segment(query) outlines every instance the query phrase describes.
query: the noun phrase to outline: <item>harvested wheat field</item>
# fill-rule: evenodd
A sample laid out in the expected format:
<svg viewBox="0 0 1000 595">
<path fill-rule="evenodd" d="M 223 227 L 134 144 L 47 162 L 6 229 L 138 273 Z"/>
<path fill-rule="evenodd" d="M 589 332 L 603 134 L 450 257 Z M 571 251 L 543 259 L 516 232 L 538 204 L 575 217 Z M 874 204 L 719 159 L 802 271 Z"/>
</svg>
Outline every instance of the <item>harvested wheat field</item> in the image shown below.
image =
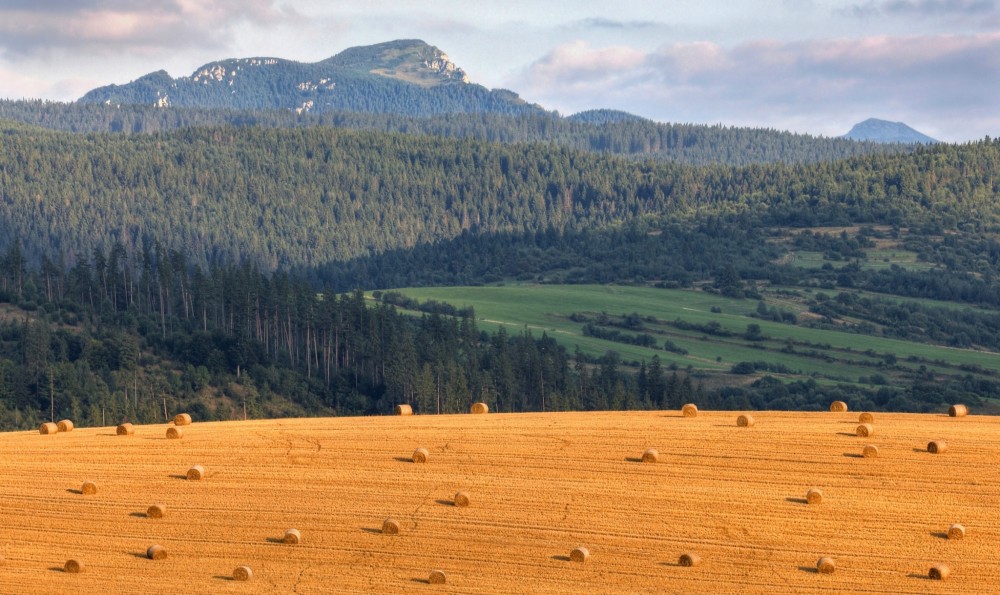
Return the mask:
<svg viewBox="0 0 1000 595">
<path fill-rule="evenodd" d="M 735 427 L 732 412 L 699 411 L 694 418 L 674 412 L 512 414 L 349 418 L 200 423 L 185 428 L 184 440 L 166 439 L 166 425 L 136 426 L 132 439 L 117 438 L 115 428 L 86 428 L 45 436 L 36 431 L 0 434 L 0 585 L 5 593 L 100 592 L 280 593 L 380 592 L 545 593 L 651 592 L 686 593 L 986 593 L 1000 583 L 1000 418 L 973 416 L 879 414 L 878 432 L 867 440 L 856 437 L 857 413 L 756 412 L 753 428 Z M 948 440 L 949 451 L 934 456 L 925 449 L 930 439 Z M 401 524 L 398 535 L 383 535 L 381 522 L 390 516 Z M 147 508 L 155 501 L 170 510 L 162 519 L 147 518 Z M 290 526 L 301 531 L 301 543 L 288 546 L 281 535 Z M 154 561 L 146 557 L 149 544 L 162 545 L 170 556 Z M 826 556 L 835 561 L 835 573 L 819 574 L 816 561 Z M 643 464 L 639 455 L 652 446 L 659 451 L 659 464 Z M 187 481 L 186 470 L 196 463 L 205 466 L 202 481 Z M 928 568 L 947 565 L 947 581 L 930 581 Z M 591 554 L 585 564 L 570 562 L 570 552 L 582 546 Z M 424 465 L 410 460 L 415 444 L 432 454 Z M 806 505 L 807 489 L 822 489 L 822 505 Z M 949 527 L 959 522 L 966 530 L 965 539 L 948 539 Z M 67 560 L 78 560 L 87 570 L 73 575 L 62 568 Z M 234 567 L 253 568 L 249 581 L 234 581 Z M 686 568 L 677 561 L 683 553 L 697 555 L 701 563 Z M 84 480 L 94 481 L 101 490 L 85 497 L 79 488 Z M 446 584 L 431 584 L 428 578 L 437 569 L 448 575 Z M 457 491 L 469 493 L 469 507 L 454 506 Z M 866 444 L 878 445 L 878 458 L 861 456 Z"/>
</svg>

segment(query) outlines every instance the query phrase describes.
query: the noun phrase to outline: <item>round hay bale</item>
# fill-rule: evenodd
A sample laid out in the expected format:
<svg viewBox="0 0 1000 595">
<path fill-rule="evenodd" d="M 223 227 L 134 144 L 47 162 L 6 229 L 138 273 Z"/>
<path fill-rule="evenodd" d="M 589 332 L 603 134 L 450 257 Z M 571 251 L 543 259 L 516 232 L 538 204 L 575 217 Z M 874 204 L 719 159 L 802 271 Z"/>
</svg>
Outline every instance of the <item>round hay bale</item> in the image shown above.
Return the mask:
<svg viewBox="0 0 1000 595">
<path fill-rule="evenodd" d="M 486 414 L 489 412 L 489 408 L 487 404 L 483 402 L 478 402 L 471 405 L 470 412 L 473 414 Z"/>
<path fill-rule="evenodd" d="M 183 437 L 183 430 L 179 427 L 168 427 L 166 434 L 167 439 L 179 439 Z"/>
<path fill-rule="evenodd" d="M 445 573 L 441 570 L 432 570 L 429 576 L 428 581 L 429 584 L 446 584 L 446 577 Z"/>
<path fill-rule="evenodd" d="M 807 503 L 811 505 L 821 504 L 823 500 L 823 493 L 818 488 L 812 488 L 807 491 L 806 498 Z"/>
<path fill-rule="evenodd" d="M 74 427 L 73 421 L 68 419 L 64 419 L 57 422 L 58 432 L 69 432 L 73 431 Z"/>
<path fill-rule="evenodd" d="M 959 540 L 964 539 L 966 531 L 963 525 L 955 523 L 951 525 L 948 530 L 947 535 L 949 540 Z"/>
<path fill-rule="evenodd" d="M 398 535 L 400 532 L 400 526 L 399 522 L 392 518 L 388 518 L 384 520 L 382 527 L 382 533 L 388 535 Z"/>
<path fill-rule="evenodd" d="M 416 449 L 412 455 L 412 461 L 415 463 L 426 463 L 429 457 L 429 451 L 426 449 L 421 447 Z"/>
<path fill-rule="evenodd" d="M 44 422 L 39 427 L 39 433 L 43 435 L 56 434 L 59 430 L 57 423 L 48 422 Z"/>
<path fill-rule="evenodd" d="M 408 404 L 400 404 L 395 406 L 394 414 L 398 416 L 408 416 L 413 414 L 412 407 Z"/>
<path fill-rule="evenodd" d="M 129 436 L 134 435 L 135 431 L 133 424 L 127 422 L 117 426 L 116 434 L 120 436 Z"/>
<path fill-rule="evenodd" d="M 873 445 L 866 445 L 864 448 L 862 453 L 864 458 L 877 458 L 879 454 L 879 450 L 877 446 Z"/>
<path fill-rule="evenodd" d="M 282 539 L 283 543 L 292 545 L 299 544 L 301 540 L 301 535 L 299 530 L 292 528 L 290 528 L 285 531 Z"/>
<path fill-rule="evenodd" d="M 929 578 L 935 580 L 946 580 L 950 574 L 950 568 L 945 564 L 939 564 L 931 567 L 928 574 Z"/>
<path fill-rule="evenodd" d="M 843 401 L 833 401 L 830 406 L 830 412 L 848 412 L 848 405 Z"/>
<path fill-rule="evenodd" d="M 570 556 L 570 560 L 574 562 L 583 563 L 590 559 L 590 553 L 587 547 L 577 547 L 571 551 Z"/>
<path fill-rule="evenodd" d="M 870 437 L 874 435 L 874 428 L 872 424 L 867 423 L 863 423 L 858 425 L 856 429 L 856 435 L 859 437 Z"/>
<path fill-rule="evenodd" d="M 818 560 L 817 565 L 817 571 L 821 574 L 831 574 L 835 572 L 836 567 L 835 563 L 833 559 L 829 557 L 823 557 Z"/>
<path fill-rule="evenodd" d="M 687 553 L 683 553 L 679 558 L 679 565 L 683 567 L 691 567 L 698 566 L 701 562 L 701 558 L 697 554 Z"/>
<path fill-rule="evenodd" d="M 659 459 L 659 454 L 657 450 L 653 448 L 648 448 L 642 455 L 641 459 L 643 463 L 657 463 Z"/>
<path fill-rule="evenodd" d="M 82 562 L 74 559 L 70 559 L 65 562 L 64 567 L 64 571 L 67 573 L 79 573 L 84 572 L 85 568 Z"/>
<path fill-rule="evenodd" d="M 146 555 L 148 559 L 153 560 L 161 560 L 167 558 L 167 551 L 163 546 L 159 545 L 151 545 L 147 550 Z"/>
<path fill-rule="evenodd" d="M 698 409 L 696 405 L 692 403 L 689 403 L 682 406 L 682 412 L 683 416 L 688 417 L 694 417 L 698 415 Z"/>
<path fill-rule="evenodd" d="M 148 507 L 147 512 L 147 517 L 150 518 L 159 519 L 164 517 L 166 513 L 166 505 L 157 503 L 159 504 L 154 504 Z"/>
<path fill-rule="evenodd" d="M 188 480 L 201 480 L 204 476 L 205 471 L 202 465 L 196 464 L 187 471 L 186 476 Z"/>
<path fill-rule="evenodd" d="M 874 417 L 872 413 L 868 412 L 860 413 L 859 419 L 859 423 L 866 423 L 870 424 L 874 422 Z"/>
<path fill-rule="evenodd" d="M 936 440 L 930 442 L 927 447 L 927 452 L 934 454 L 940 454 L 946 452 L 948 447 L 947 443 L 942 440 Z"/>
<path fill-rule="evenodd" d="M 962 404 L 954 404 L 949 409 L 949 416 L 954 417 L 963 417 L 968 415 L 968 409 L 966 405 Z"/>
<path fill-rule="evenodd" d="M 740 415 L 737 419 L 737 427 L 753 427 L 755 422 L 754 418 L 750 415 Z"/>
<path fill-rule="evenodd" d="M 253 577 L 253 573 L 251 568 L 247 566 L 239 566 L 234 569 L 233 574 L 233 579 L 237 581 L 250 581 Z"/>
<path fill-rule="evenodd" d="M 98 490 L 96 483 L 89 481 L 85 481 L 82 485 L 81 490 L 82 495 L 92 495 L 97 494 Z"/>
<path fill-rule="evenodd" d="M 464 491 L 460 491 L 455 494 L 453 501 L 455 507 L 468 507 L 470 504 L 470 497 L 468 493 Z"/>
<path fill-rule="evenodd" d="M 173 418 L 173 422 L 175 426 L 186 426 L 192 424 L 192 418 L 190 414 L 186 413 L 179 413 Z"/>
</svg>

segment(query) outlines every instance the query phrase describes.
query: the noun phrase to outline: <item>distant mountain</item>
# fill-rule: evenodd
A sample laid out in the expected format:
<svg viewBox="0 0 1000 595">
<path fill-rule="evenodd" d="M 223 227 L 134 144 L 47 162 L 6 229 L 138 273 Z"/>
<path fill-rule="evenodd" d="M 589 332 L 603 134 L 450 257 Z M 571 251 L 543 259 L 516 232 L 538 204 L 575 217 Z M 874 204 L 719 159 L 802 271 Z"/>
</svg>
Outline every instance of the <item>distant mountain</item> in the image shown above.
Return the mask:
<svg viewBox="0 0 1000 595">
<path fill-rule="evenodd" d="M 843 138 L 854 140 L 884 143 L 923 144 L 932 144 L 940 142 L 922 133 L 901 122 L 892 122 L 874 118 L 870 118 L 855 125 Z"/>
<path fill-rule="evenodd" d="M 124 85 L 110 85 L 92 90 L 79 99 L 81 103 L 209 108 L 287 110 L 299 113 L 322 113 L 332 111 L 351 111 L 424 116 L 451 113 L 486 113 L 517 114 L 544 113 L 540 106 L 526 103 L 515 93 L 505 90 L 491 90 L 470 82 L 468 76 L 439 49 L 419 40 L 399 40 L 375 45 L 351 48 L 323 61 L 310 63 L 263 57 L 224 60 L 203 65 L 189 76 L 174 78 L 161 69 Z"/>
<path fill-rule="evenodd" d="M 623 122 L 651 122 L 646 118 L 622 111 L 607 109 L 594 109 L 576 113 L 567 117 L 566 119 L 573 122 L 601 125 L 606 124 L 613 124 Z"/>
</svg>

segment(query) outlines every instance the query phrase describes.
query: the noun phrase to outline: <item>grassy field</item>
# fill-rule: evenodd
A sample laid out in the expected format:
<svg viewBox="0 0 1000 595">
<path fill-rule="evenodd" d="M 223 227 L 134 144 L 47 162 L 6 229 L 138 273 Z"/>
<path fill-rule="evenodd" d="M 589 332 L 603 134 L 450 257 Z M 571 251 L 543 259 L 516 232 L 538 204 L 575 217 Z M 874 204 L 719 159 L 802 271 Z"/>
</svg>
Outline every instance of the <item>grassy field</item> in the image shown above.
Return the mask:
<svg viewBox="0 0 1000 595">
<path fill-rule="evenodd" d="M 897 266 L 912 270 L 924 271 L 936 268 L 934 264 L 918 260 L 916 253 L 897 248 L 869 249 L 865 258 L 860 261 L 861 268 L 874 270 L 885 269 Z M 832 261 L 827 259 L 822 252 L 804 251 L 795 251 L 790 253 L 790 262 L 795 266 L 808 269 L 821 268 L 826 262 L 838 267 L 848 263 L 844 261 Z"/>
<path fill-rule="evenodd" d="M 345 418 L 199 423 L 184 428 L 183 439 L 167 440 L 165 425 L 139 426 L 134 436 L 116 436 L 113 428 L 93 428 L 47 436 L 32 432 L 0 433 L 0 584 L 4 593 L 109 592 L 254 593 L 608 593 L 613 592 L 746 593 L 987 593 L 1000 582 L 1000 527 L 994 463 L 1000 448 L 1000 417 L 876 414 L 874 438 L 856 438 L 857 413 L 754 412 L 755 427 L 736 428 L 736 413 L 703 412 L 691 418 L 667 411 Z M 941 584 L 926 579 L 931 564 L 949 564 L 951 577 Z M 815 564 L 824 555 L 836 560 L 835 574 L 817 574 Z M 937 456 L 925 451 L 930 439 L 946 439 L 950 450 Z M 233 569 L 244 564 L 254 570 L 251 582 L 233 581 Z M 197 462 L 207 471 L 201 482 L 184 479 L 185 471 Z M 166 548 L 167 559 L 150 561 L 144 554 L 153 543 Z M 286 528 L 298 528 L 302 539 L 296 546 L 280 542 Z M 677 564 L 681 553 L 700 555 L 703 564 L 688 568 Z M 570 551 L 582 545 L 592 554 L 586 563 L 571 562 Z M 953 522 L 966 526 L 965 540 L 944 537 Z M 84 563 L 86 571 L 76 575 L 62 571 L 68 558 Z M 470 494 L 470 507 L 458 508 L 451 501 L 460 489 Z M 430 452 L 427 463 L 414 464 L 409 456 L 419 446 Z M 164 518 L 147 518 L 147 508 L 156 502 L 166 506 Z M 399 535 L 381 533 L 387 516 L 399 521 Z M 447 585 L 427 584 L 433 569 L 446 572 Z M 659 463 L 639 462 L 647 448 L 659 449 Z M 810 487 L 824 492 L 822 504 L 805 503 Z M 880 448 L 878 459 L 859 456 L 866 443 Z M 79 493 L 85 480 L 96 482 L 97 494 Z"/>
<path fill-rule="evenodd" d="M 544 331 L 572 351 L 578 346 L 586 354 L 598 356 L 614 349 L 626 360 L 649 360 L 655 353 L 665 363 L 709 371 L 728 371 L 735 363 L 765 361 L 790 369 L 789 375 L 841 382 L 858 382 L 861 377 L 917 372 L 921 366 L 932 373 L 947 375 L 968 373 L 959 366 L 975 366 L 988 371 L 1000 371 L 1000 353 L 959 349 L 782 323 L 750 317 L 757 307 L 756 300 L 738 300 L 696 290 L 670 290 L 645 287 L 582 285 L 507 285 L 483 287 L 413 288 L 396 290 L 420 301 L 431 299 L 449 303 L 457 307 L 473 306 L 480 326 L 489 329 L 504 325 L 511 332 L 518 332 L 526 326 L 539 336 Z M 661 347 L 666 339 L 689 353 L 683 354 L 620 343 L 583 335 L 583 323 L 569 318 L 575 313 L 592 319 L 603 312 L 614 318 L 636 313 L 644 318 L 642 332 L 652 335 Z M 680 329 L 670 323 L 679 319 L 687 323 L 704 326 L 713 323 L 732 336 L 719 336 L 696 330 Z M 801 301 L 777 299 L 767 303 L 789 309 L 799 318 L 809 315 Z M 750 341 L 744 338 L 749 324 L 759 325 L 764 340 Z M 890 355 L 896 363 L 884 363 Z M 621 330 L 634 335 L 638 331 Z"/>
</svg>

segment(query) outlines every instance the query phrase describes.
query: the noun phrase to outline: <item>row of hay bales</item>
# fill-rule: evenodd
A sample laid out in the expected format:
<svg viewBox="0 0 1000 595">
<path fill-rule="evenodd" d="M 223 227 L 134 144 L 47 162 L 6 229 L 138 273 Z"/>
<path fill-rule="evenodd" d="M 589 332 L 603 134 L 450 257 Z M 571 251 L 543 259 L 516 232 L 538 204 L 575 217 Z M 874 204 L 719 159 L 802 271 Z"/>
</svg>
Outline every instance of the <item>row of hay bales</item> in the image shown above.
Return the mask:
<svg viewBox="0 0 1000 595">
<path fill-rule="evenodd" d="M 862 412 L 859 417 L 859 423 L 855 432 L 857 436 L 866 438 L 874 436 L 874 415 L 869 412 Z M 938 564 L 931 567 L 928 573 L 928 578 L 936 580 L 946 580 L 950 574 L 949 565 Z M 821 557 L 817 563 L 817 572 L 821 574 L 831 574 L 836 570 L 836 564 L 831 557 Z M 806 493 L 805 502 L 810 505 L 817 505 L 823 503 L 823 492 L 817 488 L 810 488 Z M 947 532 L 948 539 L 953 540 L 964 539 L 966 533 L 963 524 L 951 524 Z M 948 409 L 949 417 L 966 417 L 970 411 L 965 404 L 955 404 Z M 934 454 L 944 453 L 947 449 L 947 443 L 942 440 L 934 440 L 928 443 L 927 452 Z M 659 461 L 659 453 L 655 448 L 649 448 L 643 454 L 641 460 L 645 463 L 655 463 Z M 740 414 L 736 422 L 737 427 L 752 427 L 756 424 L 753 416 L 748 414 Z M 682 407 L 681 412 L 684 417 L 695 417 L 699 414 L 696 404 L 690 403 Z M 876 458 L 879 453 L 878 446 L 869 444 L 865 446 L 861 455 L 865 458 Z M 845 401 L 833 401 L 829 408 L 831 412 L 843 413 L 850 409 Z M 700 558 L 695 557 L 696 563 L 686 554 L 681 557 L 679 564 L 683 566 L 692 566 L 700 562 Z M 589 551 L 584 558 L 570 558 L 582 562 L 589 557 Z"/>
<path fill-rule="evenodd" d="M 39 433 L 43 435 L 55 434 L 61 432 L 71 432 L 74 428 L 74 422 L 68 418 L 55 423 L 51 422 L 42 423 L 39 427 Z M 179 426 L 184 426 L 191 425 L 192 421 L 191 415 L 187 413 L 176 414 L 173 420 L 174 427 L 168 428 L 167 435 L 168 438 L 179 438 L 183 436 L 183 433 Z M 135 427 L 130 421 L 117 425 L 116 432 L 117 435 L 134 435 L 135 431 Z"/>
<path fill-rule="evenodd" d="M 42 423 L 39 428 L 39 433 L 43 435 L 49 435 L 61 432 L 71 432 L 74 428 L 73 420 L 65 419 L 55 423 L 51 422 Z"/>
<path fill-rule="evenodd" d="M 471 407 L 469 407 L 469 412 L 478 415 L 483 415 L 490 412 L 490 406 L 482 402 L 477 403 L 473 403 Z M 406 404 L 397 405 L 393 413 L 396 415 L 413 415 L 413 407 Z"/>
<path fill-rule="evenodd" d="M 399 416 L 408 416 L 413 415 L 413 410 L 411 405 L 407 404 L 400 404 L 395 406 L 394 411 L 394 415 Z M 487 404 L 483 402 L 476 402 L 471 405 L 470 410 L 470 414 L 485 414 L 489 413 L 489 408 Z"/>
<path fill-rule="evenodd" d="M 969 411 L 968 407 L 963 404 L 956 404 L 949 407 L 948 415 L 952 417 L 964 417 L 968 415 Z M 689 403 L 682 406 L 681 412 L 684 417 L 696 417 L 698 414 L 698 406 L 692 403 Z M 832 412 L 838 412 L 843 413 L 849 410 L 847 403 L 843 401 L 833 401 L 828 409 Z M 859 421 L 862 423 L 872 423 L 874 420 L 873 414 L 868 412 L 861 413 Z"/>
</svg>

